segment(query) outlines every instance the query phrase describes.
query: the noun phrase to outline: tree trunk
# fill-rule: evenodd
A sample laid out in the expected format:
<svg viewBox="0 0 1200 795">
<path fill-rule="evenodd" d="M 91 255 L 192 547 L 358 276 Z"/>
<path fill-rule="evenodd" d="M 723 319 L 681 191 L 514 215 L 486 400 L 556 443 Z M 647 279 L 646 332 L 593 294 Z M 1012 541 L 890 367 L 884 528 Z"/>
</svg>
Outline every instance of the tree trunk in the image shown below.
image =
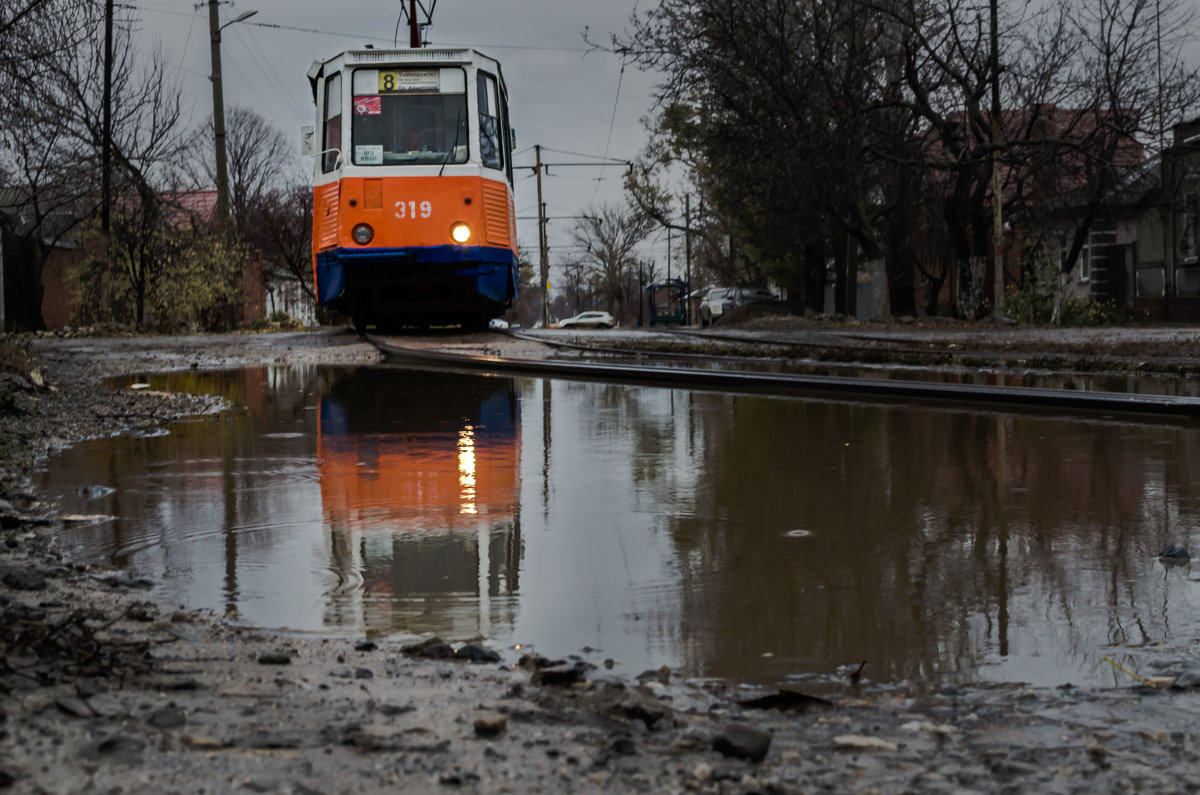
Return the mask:
<svg viewBox="0 0 1200 795">
<path fill-rule="evenodd" d="M 957 264 L 956 301 L 959 318 L 971 320 L 977 319 L 982 307 L 984 280 L 986 268 L 986 259 L 981 256 L 972 256 L 968 258 L 959 258 Z"/>
</svg>

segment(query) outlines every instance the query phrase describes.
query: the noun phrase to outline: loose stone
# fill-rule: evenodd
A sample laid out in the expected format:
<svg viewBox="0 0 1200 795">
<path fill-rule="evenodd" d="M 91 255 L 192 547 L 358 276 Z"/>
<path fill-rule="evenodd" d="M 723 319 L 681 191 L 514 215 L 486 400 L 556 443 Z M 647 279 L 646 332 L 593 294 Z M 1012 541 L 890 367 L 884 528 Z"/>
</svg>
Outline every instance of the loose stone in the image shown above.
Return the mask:
<svg viewBox="0 0 1200 795">
<path fill-rule="evenodd" d="M 772 734 L 743 723 L 735 722 L 725 727 L 713 739 L 713 749 L 726 756 L 760 762 L 767 754 L 772 741 Z"/>
</svg>

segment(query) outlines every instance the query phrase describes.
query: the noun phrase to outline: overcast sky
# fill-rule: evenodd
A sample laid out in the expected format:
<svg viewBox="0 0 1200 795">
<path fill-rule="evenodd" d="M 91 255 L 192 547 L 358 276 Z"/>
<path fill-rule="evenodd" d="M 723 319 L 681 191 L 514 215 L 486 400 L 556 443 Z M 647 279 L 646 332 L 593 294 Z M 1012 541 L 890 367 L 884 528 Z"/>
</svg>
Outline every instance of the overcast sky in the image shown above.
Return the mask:
<svg viewBox="0 0 1200 795">
<path fill-rule="evenodd" d="M 517 164 L 533 164 L 532 146 L 599 157 L 632 159 L 647 140 L 641 119 L 650 111 L 653 78 L 628 65 L 623 71 L 618 57 L 599 51 L 588 53 L 582 35 L 586 27 L 592 40 L 607 45 L 611 32 L 623 30 L 635 6 L 648 7 L 654 0 L 437 0 L 428 39 L 431 45 L 469 45 L 500 61 L 509 90 L 512 122 L 517 132 Z M 401 11 L 401 0 L 340 0 L 331 3 L 306 0 L 238 0 L 220 5 L 222 23 L 254 9 L 257 15 L 222 30 L 222 54 L 226 105 L 248 105 L 260 110 L 299 144 L 299 127 L 312 123 L 313 104 L 306 74 L 313 60 L 331 57 L 344 49 L 368 44 L 390 48 Z M 140 21 L 138 49 L 146 52 L 158 40 L 179 69 L 179 77 L 197 123 L 211 114 L 211 73 L 207 1 L 197 10 L 195 0 L 133 0 L 133 12 Z M 562 168 L 551 168 L 542 185 L 550 216 L 551 263 L 569 254 L 572 220 L 557 217 L 578 215 L 594 204 L 623 201 L 622 168 Z M 516 185 L 519 241 L 536 263 L 536 187 L 531 170 L 519 170 Z M 580 161 L 579 155 L 544 152 L 544 162 Z M 665 260 L 665 242 L 647 249 L 646 256 Z M 407 30 L 399 30 L 400 46 L 407 46 Z"/>
</svg>

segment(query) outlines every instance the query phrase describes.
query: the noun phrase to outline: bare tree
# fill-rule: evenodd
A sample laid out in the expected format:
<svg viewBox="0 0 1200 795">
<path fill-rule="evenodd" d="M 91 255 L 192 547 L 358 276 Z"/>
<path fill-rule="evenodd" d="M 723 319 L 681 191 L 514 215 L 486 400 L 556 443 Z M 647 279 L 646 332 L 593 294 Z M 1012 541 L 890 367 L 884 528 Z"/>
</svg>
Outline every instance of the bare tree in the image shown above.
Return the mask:
<svg viewBox="0 0 1200 795">
<path fill-rule="evenodd" d="M 240 237 L 248 234 L 247 224 L 272 193 L 276 198 L 292 192 L 291 187 L 302 179 L 307 180 L 307 172 L 302 169 L 297 147 L 292 146 L 285 134 L 253 109 L 243 106 L 233 106 L 226 113 L 226 147 L 232 217 L 235 231 Z M 193 156 L 186 165 L 196 186 L 214 186 L 216 179 L 215 171 L 213 125 L 210 117 L 198 135 L 204 142 L 193 149 Z"/>
<path fill-rule="evenodd" d="M 94 45 L 90 39 L 100 19 L 96 5 L 65 0 L 31 0 L 0 9 L 0 212 L 9 235 L 10 250 L 6 254 L 6 282 L 21 299 L 13 303 L 11 320 L 16 329 L 41 329 L 42 271 L 49 253 L 94 207 L 92 163 L 85 152 L 81 159 L 79 143 L 69 123 L 48 103 L 45 88 L 61 58 Z"/>
<path fill-rule="evenodd" d="M 653 228 L 653 219 L 634 207 L 605 204 L 593 213 L 580 219 L 573 231 L 575 242 L 586 251 L 579 260 L 588 270 L 596 295 L 620 321 L 623 317 L 625 306 L 625 289 L 629 282 L 630 271 L 636 267 L 635 250 Z"/>
<path fill-rule="evenodd" d="M 269 287 L 284 281 L 296 282 L 315 303 L 316 298 L 312 263 L 311 246 L 313 194 L 311 187 L 305 182 L 297 181 L 285 186 L 271 188 L 258 195 L 243 210 L 235 211 L 235 217 L 241 215 L 238 225 L 245 243 L 261 252 L 264 260 L 264 277 Z"/>
<path fill-rule="evenodd" d="M 164 204 L 160 186 L 177 182 L 181 160 L 189 145 L 179 91 L 169 76 L 169 63 L 161 48 L 155 48 L 147 60 L 140 62 L 132 45 L 133 21 L 125 18 L 114 30 L 111 114 L 112 124 L 113 194 L 118 197 L 113 210 L 113 263 L 132 287 L 134 320 L 139 326 L 144 323 L 146 297 L 168 264 L 169 253 L 163 246 L 167 235 L 163 227 L 177 220 Z M 97 194 L 100 153 L 103 142 L 103 52 L 96 36 L 91 47 L 81 47 L 56 59 L 42 82 L 44 93 L 37 99 L 50 111 L 41 115 L 54 117 L 77 150 L 73 160 L 82 173 L 94 175 L 89 189 Z"/>
</svg>

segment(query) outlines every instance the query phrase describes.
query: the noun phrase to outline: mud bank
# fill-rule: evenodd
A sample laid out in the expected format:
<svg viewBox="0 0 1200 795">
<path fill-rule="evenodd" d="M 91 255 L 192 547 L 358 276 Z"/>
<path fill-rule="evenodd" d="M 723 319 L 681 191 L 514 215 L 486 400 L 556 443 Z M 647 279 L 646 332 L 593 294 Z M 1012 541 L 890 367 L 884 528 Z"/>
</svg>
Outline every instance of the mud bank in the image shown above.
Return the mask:
<svg viewBox="0 0 1200 795">
<path fill-rule="evenodd" d="M 115 390 L 102 385 L 104 376 L 185 368 L 206 369 L 268 363 L 371 363 L 378 355 L 347 332 L 335 332 L 173 338 L 43 339 L 32 346 L 45 384 L 16 387 L 0 421 L 0 458 L 4 472 L 0 525 L 0 786 L 14 792 L 714 792 L 966 792 L 1187 791 L 1200 788 L 1200 697 L 1190 687 L 1200 681 L 1199 647 L 1145 649 L 1142 666 L 1126 688 L 1033 690 L 1020 685 L 965 687 L 924 695 L 870 682 L 870 671 L 823 699 L 729 683 L 679 679 L 664 669 L 629 681 L 610 678 L 579 649 L 497 649 L 485 639 L 449 638 L 442 644 L 411 637 L 333 638 L 285 633 L 155 600 L 152 584 L 131 574 L 83 567 L 61 557 L 54 536 L 78 517 L 62 517 L 28 490 L 26 476 L 40 455 L 74 441 L 224 408 L 213 398 Z"/>
</svg>

